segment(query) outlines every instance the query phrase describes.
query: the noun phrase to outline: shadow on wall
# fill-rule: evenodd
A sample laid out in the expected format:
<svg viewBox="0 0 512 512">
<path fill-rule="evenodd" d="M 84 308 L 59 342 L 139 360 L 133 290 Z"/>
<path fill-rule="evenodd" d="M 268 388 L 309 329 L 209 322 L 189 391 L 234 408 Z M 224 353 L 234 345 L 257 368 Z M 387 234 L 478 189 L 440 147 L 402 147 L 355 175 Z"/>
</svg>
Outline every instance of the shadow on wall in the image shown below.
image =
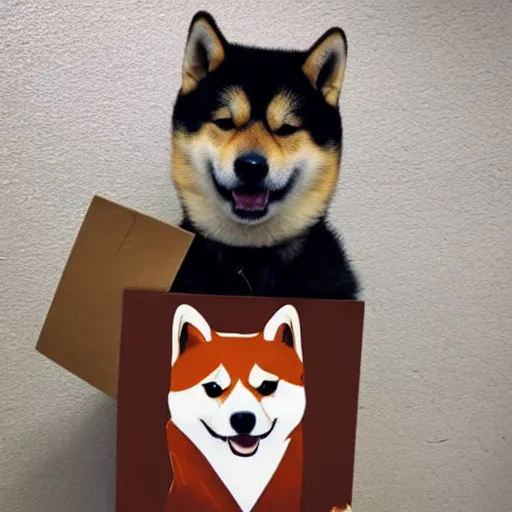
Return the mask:
<svg viewBox="0 0 512 512">
<path fill-rule="evenodd" d="M 34 424 L 29 438 L 25 438 L 26 459 L 20 466 L 27 470 L 22 474 L 12 475 L 14 482 L 6 488 L 1 500 L 1 509 L 19 512 L 39 512 L 43 511 L 62 512 L 110 512 L 114 509 L 116 409 L 114 400 L 102 397 L 91 405 L 91 411 L 83 411 L 77 421 L 66 427 L 61 418 L 55 418 L 51 423 L 40 425 Z"/>
</svg>

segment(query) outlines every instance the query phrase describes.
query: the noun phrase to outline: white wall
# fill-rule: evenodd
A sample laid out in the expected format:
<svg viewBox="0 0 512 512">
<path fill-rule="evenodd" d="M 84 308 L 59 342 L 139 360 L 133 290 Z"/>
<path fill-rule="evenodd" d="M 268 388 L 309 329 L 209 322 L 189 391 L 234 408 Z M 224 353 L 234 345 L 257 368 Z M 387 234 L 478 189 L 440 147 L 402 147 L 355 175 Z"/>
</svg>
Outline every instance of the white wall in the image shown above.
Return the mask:
<svg viewBox="0 0 512 512">
<path fill-rule="evenodd" d="M 342 102 L 346 139 L 341 185 L 332 212 L 364 280 L 367 309 L 355 491 L 355 512 L 471 512 L 481 510 L 508 512 L 512 509 L 512 316 L 510 312 L 512 293 L 512 175 L 511 170 L 512 6 L 509 0 L 357 0 L 226 2 L 170 0 L 66 1 L 2 0 L 0 12 L 0 511 L 100 512 L 113 510 L 115 404 L 34 352 L 34 344 L 75 235 L 92 195 L 98 193 L 165 220 L 176 220 L 179 212 L 169 176 L 169 130 L 171 105 L 178 85 L 183 44 L 189 20 L 197 9 L 206 7 L 215 15 L 228 37 L 248 43 L 306 47 L 333 23 L 345 27 L 349 38 L 349 62 Z"/>
</svg>

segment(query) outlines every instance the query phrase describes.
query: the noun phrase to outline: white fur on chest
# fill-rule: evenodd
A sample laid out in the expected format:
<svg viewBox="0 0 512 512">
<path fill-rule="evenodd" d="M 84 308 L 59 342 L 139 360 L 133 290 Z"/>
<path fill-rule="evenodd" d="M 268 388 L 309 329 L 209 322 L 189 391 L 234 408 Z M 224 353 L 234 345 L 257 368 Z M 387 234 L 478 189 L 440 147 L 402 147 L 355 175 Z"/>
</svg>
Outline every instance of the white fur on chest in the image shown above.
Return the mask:
<svg viewBox="0 0 512 512">
<path fill-rule="evenodd" d="M 242 512 L 247 512 L 251 511 L 274 475 L 288 447 L 290 438 L 278 444 L 266 438 L 261 444 L 255 456 L 245 458 L 226 455 L 226 448 L 221 446 L 216 450 L 214 446 L 207 448 L 208 453 L 207 458 L 210 464 L 239 506 Z"/>
</svg>

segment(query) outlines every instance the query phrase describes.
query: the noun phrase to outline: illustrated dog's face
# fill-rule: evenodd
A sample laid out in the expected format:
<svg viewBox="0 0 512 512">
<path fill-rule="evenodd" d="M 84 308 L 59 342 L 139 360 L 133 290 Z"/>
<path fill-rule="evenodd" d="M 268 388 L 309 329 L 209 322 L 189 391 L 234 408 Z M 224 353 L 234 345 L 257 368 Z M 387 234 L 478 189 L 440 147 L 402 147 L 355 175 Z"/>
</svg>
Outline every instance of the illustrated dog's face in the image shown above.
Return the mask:
<svg viewBox="0 0 512 512">
<path fill-rule="evenodd" d="M 188 217 L 200 231 L 210 238 L 232 245 L 262 246 L 275 244 L 299 234 L 324 214 L 334 191 L 339 171 L 342 132 L 338 104 L 344 75 L 347 47 L 343 30 L 336 28 L 329 30 L 307 51 L 268 50 L 228 43 L 210 15 L 201 12 L 194 17 L 189 30 L 183 66 L 182 86 L 175 104 L 173 119 L 173 149 L 172 172 L 179 196 Z"/>
<path fill-rule="evenodd" d="M 173 351 L 172 372 L 169 397 L 169 407 L 172 421 L 199 449 L 211 462 L 217 460 L 229 465 L 229 460 L 257 458 L 256 466 L 270 453 L 270 461 L 281 455 L 290 436 L 301 420 L 305 409 L 305 397 L 299 320 L 296 310 L 291 306 L 282 307 L 269 321 L 261 333 L 246 335 L 220 333 L 213 331 L 198 311 L 187 305 L 181 305 L 175 313 L 173 328 Z"/>
</svg>

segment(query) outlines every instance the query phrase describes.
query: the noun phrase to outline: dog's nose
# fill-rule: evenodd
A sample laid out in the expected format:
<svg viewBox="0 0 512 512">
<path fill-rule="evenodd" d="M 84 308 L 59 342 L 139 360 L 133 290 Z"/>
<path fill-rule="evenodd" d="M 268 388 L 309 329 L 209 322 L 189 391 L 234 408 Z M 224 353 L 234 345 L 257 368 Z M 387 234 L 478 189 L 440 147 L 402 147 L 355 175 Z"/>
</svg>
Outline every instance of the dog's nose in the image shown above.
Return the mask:
<svg viewBox="0 0 512 512">
<path fill-rule="evenodd" d="M 253 429 L 256 423 L 256 418 L 254 414 L 246 411 L 241 411 L 243 412 L 238 412 L 231 415 L 230 422 L 233 429 L 240 435 L 246 435 L 250 433 Z"/>
<path fill-rule="evenodd" d="M 269 170 L 267 161 L 265 157 L 258 153 L 251 152 L 249 153 L 243 154 L 236 159 L 234 165 L 235 173 L 239 179 L 247 183 L 256 183 L 262 181 L 267 175 Z"/>
</svg>

